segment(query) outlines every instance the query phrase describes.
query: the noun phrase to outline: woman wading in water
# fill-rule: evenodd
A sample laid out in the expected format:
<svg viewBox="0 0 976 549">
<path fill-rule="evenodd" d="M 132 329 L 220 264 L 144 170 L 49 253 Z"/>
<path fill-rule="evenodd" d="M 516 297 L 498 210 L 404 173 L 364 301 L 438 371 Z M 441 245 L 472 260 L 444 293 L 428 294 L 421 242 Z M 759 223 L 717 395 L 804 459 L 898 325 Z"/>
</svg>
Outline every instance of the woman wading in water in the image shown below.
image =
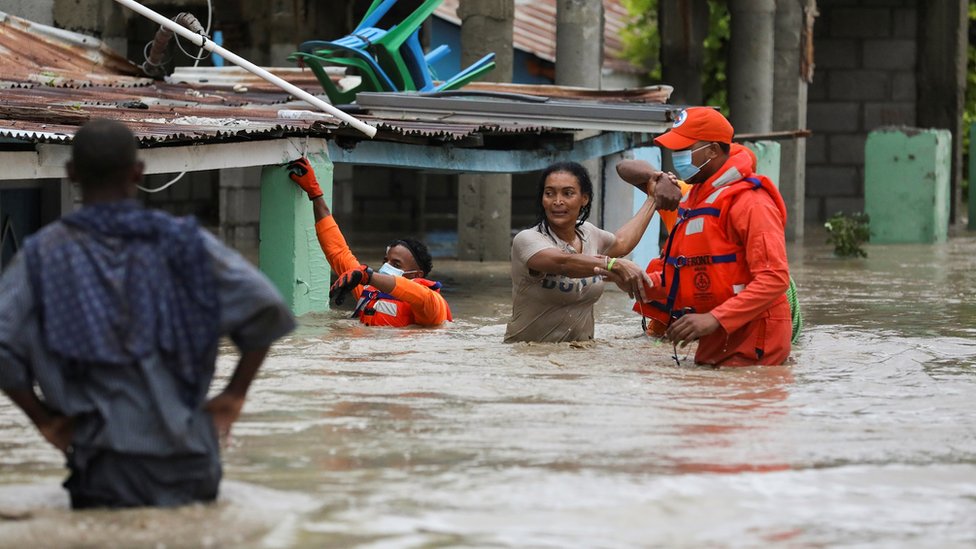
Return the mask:
<svg viewBox="0 0 976 549">
<path fill-rule="evenodd" d="M 512 250 L 513 311 L 505 333 L 505 343 L 525 341 L 554 342 L 592 340 L 594 333 L 594 305 L 603 293 L 605 276 L 635 298 L 644 292 L 643 283 L 650 282 L 643 268 L 624 258 L 637 245 L 657 207 L 656 196 L 660 193 L 670 195 L 668 201 L 676 204 L 681 192 L 666 174 L 658 172 L 646 182 L 647 199 L 636 214 L 614 234 L 587 222 L 593 197 L 593 185 L 585 168 L 576 162 L 552 164 L 542 174 L 538 190 L 539 223 L 535 226 L 522 231 L 514 238 Z"/>
</svg>

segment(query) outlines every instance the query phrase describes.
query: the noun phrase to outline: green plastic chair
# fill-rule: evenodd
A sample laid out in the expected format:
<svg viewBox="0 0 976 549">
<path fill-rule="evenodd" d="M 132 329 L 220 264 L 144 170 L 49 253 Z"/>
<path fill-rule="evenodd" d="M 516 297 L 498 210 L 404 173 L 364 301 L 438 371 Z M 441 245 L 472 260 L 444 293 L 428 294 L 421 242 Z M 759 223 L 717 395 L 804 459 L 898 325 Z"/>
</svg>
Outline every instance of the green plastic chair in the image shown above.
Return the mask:
<svg viewBox="0 0 976 549">
<path fill-rule="evenodd" d="M 424 21 L 430 17 L 443 0 L 426 0 L 400 23 L 372 42 L 373 50 L 380 65 L 401 90 L 410 90 L 427 91 L 433 89 L 433 84 L 425 55 L 421 47 L 417 34 Z M 377 0 L 372 5 L 377 5 Z"/>
</svg>

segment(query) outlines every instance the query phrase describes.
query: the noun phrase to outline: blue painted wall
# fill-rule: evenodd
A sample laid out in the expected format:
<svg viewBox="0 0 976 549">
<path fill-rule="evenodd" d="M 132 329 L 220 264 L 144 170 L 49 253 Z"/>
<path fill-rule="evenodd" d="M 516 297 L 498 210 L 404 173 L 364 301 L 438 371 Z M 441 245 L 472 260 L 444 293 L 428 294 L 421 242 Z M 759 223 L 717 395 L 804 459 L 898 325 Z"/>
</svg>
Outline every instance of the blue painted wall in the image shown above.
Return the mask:
<svg viewBox="0 0 976 549">
<path fill-rule="evenodd" d="M 461 70 L 461 36 L 460 27 L 437 17 L 432 17 L 431 49 L 442 44 L 448 45 L 452 50 L 431 66 L 437 79 L 445 80 Z M 523 84 L 552 84 L 553 80 L 529 73 L 529 68 L 533 63 L 537 64 L 542 62 L 530 54 L 516 49 L 514 53 L 513 64 L 513 82 Z"/>
</svg>

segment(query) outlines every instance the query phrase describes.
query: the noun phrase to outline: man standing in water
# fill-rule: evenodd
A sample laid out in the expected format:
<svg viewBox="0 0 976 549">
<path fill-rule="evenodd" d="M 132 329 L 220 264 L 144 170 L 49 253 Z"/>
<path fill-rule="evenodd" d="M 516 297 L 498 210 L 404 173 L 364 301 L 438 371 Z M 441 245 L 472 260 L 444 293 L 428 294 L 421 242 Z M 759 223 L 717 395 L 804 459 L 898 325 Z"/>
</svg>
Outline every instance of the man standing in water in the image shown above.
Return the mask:
<svg viewBox="0 0 976 549">
<path fill-rule="evenodd" d="M 190 218 L 175 218 L 158 211 L 144 210 L 134 198 L 143 171 L 133 134 L 119 122 L 98 119 L 85 124 L 73 138 L 72 157 L 66 166 L 70 179 L 80 184 L 84 207 L 47 226 L 29 239 L 0 282 L 0 388 L 23 410 L 47 441 L 65 453 L 70 474 L 65 483 L 73 507 L 173 506 L 215 499 L 222 474 L 217 436 L 226 436 L 242 408 L 246 393 L 272 342 L 294 328 L 294 319 L 271 284 L 239 255 L 225 247 Z M 207 395 L 214 373 L 219 336 L 228 334 L 242 355 L 224 391 L 208 400 Z"/>
<path fill-rule="evenodd" d="M 668 323 L 666 337 L 676 344 L 698 340 L 696 363 L 724 366 L 761 364 L 770 365 L 782 364 L 789 356 L 792 326 L 790 309 L 786 296 L 789 278 L 785 239 L 786 208 L 782 198 L 768 177 L 753 173 L 753 158 L 744 150 L 730 155 L 733 128 L 726 118 L 713 108 L 697 107 L 684 110 L 671 130 L 655 139 L 655 143 L 671 150 L 677 176 L 693 187 L 681 200 L 678 219 L 665 247 L 663 271 L 653 273 L 650 305 L 663 312 Z"/>
</svg>

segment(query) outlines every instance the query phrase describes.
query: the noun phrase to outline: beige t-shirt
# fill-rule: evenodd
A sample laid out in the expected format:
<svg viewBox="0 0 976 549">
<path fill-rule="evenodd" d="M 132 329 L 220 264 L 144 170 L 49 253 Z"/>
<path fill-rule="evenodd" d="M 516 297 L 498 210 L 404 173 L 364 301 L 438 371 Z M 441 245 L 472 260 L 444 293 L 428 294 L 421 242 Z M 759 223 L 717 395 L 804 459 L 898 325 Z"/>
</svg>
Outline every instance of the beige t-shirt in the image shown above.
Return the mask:
<svg viewBox="0 0 976 549">
<path fill-rule="evenodd" d="M 508 343 L 521 341 L 552 342 L 591 340 L 594 334 L 594 319 L 593 306 L 603 293 L 604 283 L 602 277 L 571 278 L 563 275 L 530 272 L 527 263 L 532 256 L 546 248 L 554 248 L 567 253 L 577 253 L 570 245 L 557 237 L 550 231 L 546 234 L 539 232 L 538 226 L 521 231 L 514 239 L 511 253 L 513 289 L 513 315 L 507 326 L 504 342 Z M 582 254 L 587 255 L 603 255 L 615 241 L 615 235 L 585 221 L 580 228 L 582 235 Z"/>
</svg>

